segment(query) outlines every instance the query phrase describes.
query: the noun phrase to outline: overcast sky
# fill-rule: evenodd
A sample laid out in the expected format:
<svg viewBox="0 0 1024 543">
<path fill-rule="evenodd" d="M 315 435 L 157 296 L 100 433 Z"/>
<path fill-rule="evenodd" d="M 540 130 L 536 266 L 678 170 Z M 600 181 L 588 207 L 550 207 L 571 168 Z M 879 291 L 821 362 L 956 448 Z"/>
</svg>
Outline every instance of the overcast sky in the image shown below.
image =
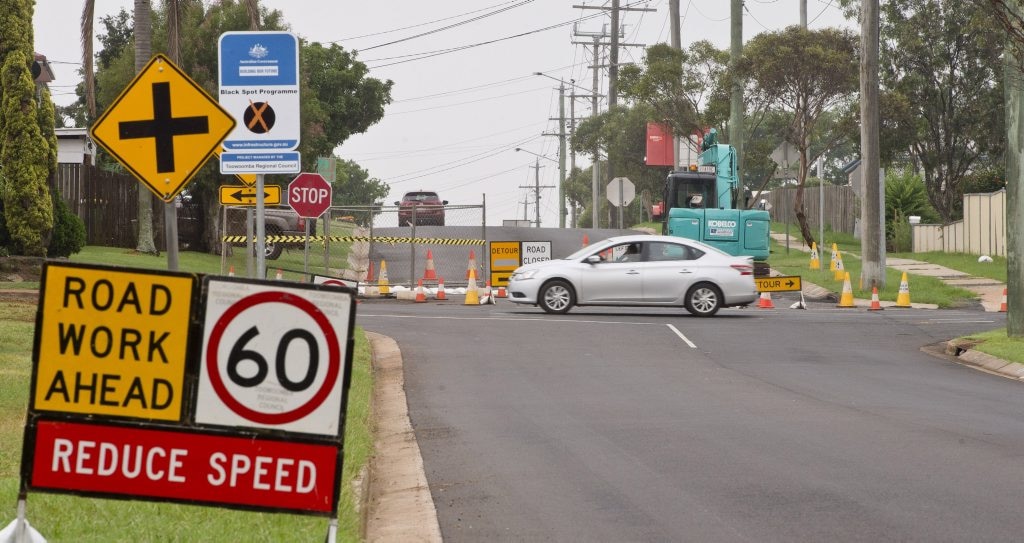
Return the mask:
<svg viewBox="0 0 1024 543">
<path fill-rule="evenodd" d="M 310 41 L 337 42 L 369 66 L 371 77 L 394 80 L 393 99 L 382 121 L 335 150 L 339 157 L 355 161 L 391 187 L 388 204 L 410 190 L 435 190 L 452 204 L 479 204 L 486 195 L 488 223 L 495 226 L 505 219 L 524 219 L 524 202 L 529 220 L 534 218 L 533 190 L 519 187 L 534 185 L 534 154 L 513 151 L 517 146 L 550 159 L 540 159 L 540 185 L 558 186 L 558 137 L 544 135 L 558 132 L 558 80 L 574 81 L 580 94 L 588 93 L 593 80 L 591 47 L 572 43 L 593 41 L 587 34 L 599 33 L 610 22 L 607 11 L 572 7 L 578 5 L 604 6 L 611 2 L 592 0 L 451 0 L 436 3 L 417 0 L 376 1 L 262 0 L 262 5 L 281 11 L 294 33 Z M 57 77 L 51 88 L 56 103 L 73 103 L 81 54 L 79 35 L 80 1 L 36 0 L 35 49 L 50 59 Z M 681 0 L 683 45 L 706 38 L 721 48 L 728 48 L 730 0 Z M 650 45 L 669 41 L 669 0 L 621 1 L 621 5 L 654 10 L 621 13 L 626 43 Z M 746 0 L 743 24 L 744 40 L 766 30 L 776 30 L 799 23 L 799 0 Z M 837 0 L 807 0 L 810 29 L 856 25 L 843 19 Z M 540 203 L 542 227 L 557 227 L 557 189 L 543 189 Z M 96 18 L 132 7 L 132 0 L 96 0 Z M 623 47 L 619 62 L 642 61 L 642 47 Z M 575 100 L 575 114 L 579 119 L 592 114 L 589 98 Z M 589 157 L 577 156 L 577 165 L 588 165 Z M 601 74 L 601 94 L 607 87 L 606 73 Z M 457 52 L 430 54 L 452 48 L 464 48 Z M 534 75 L 541 71 L 555 79 Z"/>
</svg>

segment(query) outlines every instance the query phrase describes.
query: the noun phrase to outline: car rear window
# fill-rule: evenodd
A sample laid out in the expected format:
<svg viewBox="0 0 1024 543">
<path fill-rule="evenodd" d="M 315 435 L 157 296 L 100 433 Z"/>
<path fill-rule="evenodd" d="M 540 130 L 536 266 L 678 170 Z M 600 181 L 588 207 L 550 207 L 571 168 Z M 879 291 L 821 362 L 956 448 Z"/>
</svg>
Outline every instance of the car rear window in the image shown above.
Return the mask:
<svg viewBox="0 0 1024 543">
<path fill-rule="evenodd" d="M 403 198 L 404 201 L 424 201 L 439 200 L 438 194 L 434 192 L 414 192 L 410 193 L 406 193 Z"/>
</svg>

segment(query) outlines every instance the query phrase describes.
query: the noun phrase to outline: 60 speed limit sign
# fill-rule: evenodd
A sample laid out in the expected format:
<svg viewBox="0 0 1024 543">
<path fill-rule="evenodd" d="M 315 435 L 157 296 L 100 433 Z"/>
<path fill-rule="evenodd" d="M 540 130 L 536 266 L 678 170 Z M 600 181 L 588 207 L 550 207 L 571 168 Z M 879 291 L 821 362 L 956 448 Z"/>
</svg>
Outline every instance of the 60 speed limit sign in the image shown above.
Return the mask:
<svg viewBox="0 0 1024 543">
<path fill-rule="evenodd" d="M 207 300 L 204 318 L 204 335 L 196 403 L 196 423 L 203 424 L 274 429 L 281 431 L 340 437 L 343 403 L 350 373 L 354 301 L 351 291 L 334 288 L 320 288 L 309 285 L 283 286 L 279 283 L 208 278 L 206 282 Z"/>
</svg>

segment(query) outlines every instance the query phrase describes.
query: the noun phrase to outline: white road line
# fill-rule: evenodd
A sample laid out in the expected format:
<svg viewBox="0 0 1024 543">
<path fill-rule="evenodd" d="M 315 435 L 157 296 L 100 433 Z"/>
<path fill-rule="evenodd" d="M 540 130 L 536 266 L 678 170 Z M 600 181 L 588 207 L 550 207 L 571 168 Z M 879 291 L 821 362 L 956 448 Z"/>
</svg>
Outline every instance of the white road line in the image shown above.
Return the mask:
<svg viewBox="0 0 1024 543">
<path fill-rule="evenodd" d="M 682 333 L 675 327 L 671 324 L 665 324 L 670 329 L 677 335 L 691 348 L 696 348 L 696 345 L 692 342 Z"/>
</svg>

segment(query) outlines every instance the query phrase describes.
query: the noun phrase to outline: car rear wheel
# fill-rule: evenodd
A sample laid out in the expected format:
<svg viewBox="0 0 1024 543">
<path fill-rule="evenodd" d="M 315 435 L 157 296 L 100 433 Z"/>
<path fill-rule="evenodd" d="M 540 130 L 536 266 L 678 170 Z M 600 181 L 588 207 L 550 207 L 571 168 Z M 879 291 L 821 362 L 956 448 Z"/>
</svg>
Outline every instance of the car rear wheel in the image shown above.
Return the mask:
<svg viewBox="0 0 1024 543">
<path fill-rule="evenodd" d="M 701 283 L 692 287 L 687 294 L 685 300 L 685 306 L 688 312 L 695 316 L 702 317 L 710 317 L 716 314 L 721 307 L 723 301 L 721 291 L 715 286 L 709 283 Z"/>
<path fill-rule="evenodd" d="M 554 280 L 544 285 L 541 290 L 538 302 L 538 304 L 545 312 L 555 314 L 564 314 L 568 312 L 575 303 L 575 296 L 570 285 L 566 282 L 561 280 Z"/>
<path fill-rule="evenodd" d="M 283 251 L 283 243 L 272 241 L 265 239 L 264 242 L 264 258 L 268 260 L 275 260 L 279 258 Z M 265 233 L 268 238 L 272 236 L 280 236 L 281 232 L 275 227 L 271 227 L 267 226 Z"/>
</svg>

